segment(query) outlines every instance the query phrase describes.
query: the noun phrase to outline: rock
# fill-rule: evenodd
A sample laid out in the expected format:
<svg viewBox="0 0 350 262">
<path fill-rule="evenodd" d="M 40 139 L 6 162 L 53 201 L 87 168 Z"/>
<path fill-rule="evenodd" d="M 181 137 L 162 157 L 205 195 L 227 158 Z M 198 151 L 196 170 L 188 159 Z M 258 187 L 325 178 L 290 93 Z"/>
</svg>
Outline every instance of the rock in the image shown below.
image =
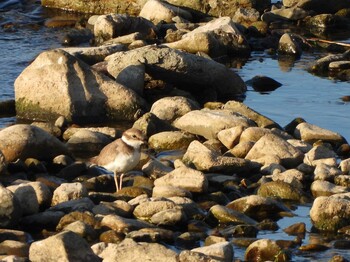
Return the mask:
<svg viewBox="0 0 350 262">
<path fill-rule="evenodd" d="M 149 36 L 153 35 L 155 30 L 155 25 L 150 21 L 142 17 L 137 17 L 126 14 L 121 14 L 113 13 L 115 14 L 100 15 L 96 20 L 94 26 L 94 34 L 97 42 L 105 41 L 119 36 L 127 35 L 133 33 L 138 32 L 144 35 Z"/>
<path fill-rule="evenodd" d="M 54 206 L 61 203 L 68 201 L 77 199 L 87 197 L 88 195 L 87 189 L 80 183 L 62 183 L 53 193 L 52 201 L 51 205 Z"/>
<path fill-rule="evenodd" d="M 283 0 L 283 5 L 287 7 L 296 6 L 297 6 L 306 10 L 310 10 L 314 11 L 318 13 L 334 13 L 339 10 L 345 8 L 350 8 L 350 3 L 339 0 L 332 1 L 331 3 L 325 0 L 306 0 L 302 1 L 294 0 Z"/>
<path fill-rule="evenodd" d="M 0 101 L 0 116 L 3 117 L 15 116 L 16 114 L 15 104 L 15 100 L 11 99 L 11 100 Z"/>
<path fill-rule="evenodd" d="M 305 234 L 306 232 L 306 224 L 302 222 L 298 223 L 291 225 L 284 229 L 282 230 L 285 232 L 289 235 L 294 235 Z"/>
<path fill-rule="evenodd" d="M 31 244 L 29 251 L 29 257 L 30 261 L 70 261 L 101 261 L 99 257 L 94 254 L 91 249 L 87 242 L 81 237 L 74 233 L 70 231 L 66 231 L 52 236 L 40 241 L 36 241 Z"/>
<path fill-rule="evenodd" d="M 161 161 L 154 159 L 150 159 L 142 168 L 142 172 L 144 173 L 149 177 L 153 178 L 154 179 L 161 177 L 165 175 L 173 170 L 173 168 L 163 164 Z"/>
<path fill-rule="evenodd" d="M 132 0 L 132 4 L 121 1 L 116 2 L 115 0 L 108 0 L 101 3 L 98 1 L 92 1 L 87 3 L 80 0 L 76 1 L 62 0 L 58 1 L 50 0 L 44 0 L 40 3 L 44 6 L 54 8 L 58 8 L 66 10 L 75 11 L 85 13 L 101 14 L 108 13 L 127 13 L 132 15 L 136 15 L 140 13 L 141 8 L 145 1 L 143 0 Z"/>
<path fill-rule="evenodd" d="M 255 170 L 259 169 L 260 165 L 251 161 L 235 157 L 228 157 L 219 155 L 218 153 L 208 148 L 204 145 L 197 141 L 193 141 L 189 146 L 185 154 L 182 159 L 185 164 L 190 166 L 194 166 L 197 170 L 205 172 L 214 172 L 237 173 L 244 173 L 251 172 Z"/>
<path fill-rule="evenodd" d="M 302 123 L 297 126 L 294 134 L 296 138 L 297 138 L 309 143 L 313 143 L 319 140 L 337 145 L 344 143 L 345 139 L 339 134 L 329 130 L 324 129 L 315 125 L 314 125 L 307 123 Z"/>
<path fill-rule="evenodd" d="M 256 241 L 249 245 L 245 252 L 245 260 L 248 261 L 265 261 L 274 260 L 283 262 L 284 261 L 290 261 L 290 259 L 287 253 L 280 248 L 275 241 L 267 239 L 261 239 Z"/>
<path fill-rule="evenodd" d="M 261 185 L 257 192 L 258 195 L 265 197 L 277 197 L 283 200 L 288 200 L 301 202 L 305 201 L 305 194 L 299 188 L 295 188 L 290 184 L 280 181 L 271 181 L 273 182 L 268 182 Z"/>
<path fill-rule="evenodd" d="M 226 241 L 227 242 L 224 242 L 218 243 L 203 247 L 196 248 L 191 250 L 191 251 L 201 253 L 213 258 L 214 259 L 220 259 L 220 261 L 227 262 L 231 262 L 233 259 L 234 254 L 233 247 L 231 243 Z"/>
<path fill-rule="evenodd" d="M 284 33 L 286 34 L 283 34 L 279 41 L 278 52 L 283 55 L 287 55 L 299 57 L 301 55 L 302 51 L 302 50 L 298 42 L 298 40 L 295 36 L 295 35 L 288 33 Z"/>
<path fill-rule="evenodd" d="M 330 196 L 336 194 L 349 192 L 349 189 L 346 187 L 341 186 L 337 186 L 334 184 L 327 181 L 325 181 L 317 180 L 313 182 L 310 187 L 310 190 L 314 198 L 321 196 Z"/>
<path fill-rule="evenodd" d="M 108 143 L 112 142 L 112 140 L 104 134 L 88 130 L 82 129 L 72 135 L 69 139 L 66 144 L 67 145 L 69 150 L 76 156 L 87 156 L 91 157 L 99 154 L 103 147 L 107 145 Z"/>
<path fill-rule="evenodd" d="M 91 211 L 95 205 L 94 204 L 89 198 L 85 197 L 84 198 L 80 198 L 67 201 L 63 202 L 49 208 L 49 210 L 54 211 L 63 211 L 67 213 L 74 211 Z"/>
<path fill-rule="evenodd" d="M 154 184 L 157 188 L 157 186 L 167 186 L 178 187 L 187 190 L 191 192 L 195 192 L 199 193 L 206 192 L 208 188 L 208 180 L 202 172 L 186 167 L 179 167 L 172 171 L 166 175 L 155 180 Z"/>
<path fill-rule="evenodd" d="M 7 168 L 7 161 L 6 163 L 5 157 L 1 150 L 0 151 L 0 175 L 2 175 L 6 172 Z"/>
<path fill-rule="evenodd" d="M 0 224 L 1 228 L 7 228 L 11 227 L 16 226 L 20 219 L 22 215 L 22 211 L 20 203 L 16 196 L 9 190 L 0 185 L 0 200 L 1 198 L 0 205 Z"/>
<path fill-rule="evenodd" d="M 230 150 L 230 153 L 234 156 L 239 158 L 243 158 L 243 160 L 254 145 L 255 143 L 251 141 L 247 141 L 249 142 L 242 142 L 240 143 Z"/>
<path fill-rule="evenodd" d="M 324 145 L 317 145 L 315 146 L 305 154 L 304 159 L 304 163 L 305 163 L 312 166 L 316 166 L 318 162 L 323 161 L 329 159 L 334 159 L 338 156 L 337 155 L 333 150 L 328 147 Z M 331 164 L 330 164 L 328 163 L 329 166 L 336 166 Z M 323 164 L 328 164 L 326 163 Z"/>
<path fill-rule="evenodd" d="M 256 9 L 252 8 L 243 8 L 241 7 L 237 9 L 232 19 L 235 23 L 241 24 L 247 27 L 248 27 L 255 22 L 256 22 L 260 19 L 260 15 L 258 11 Z"/>
<path fill-rule="evenodd" d="M 179 260 L 179 262 L 194 262 L 198 261 L 213 262 L 219 262 L 223 260 L 213 258 L 207 255 L 193 251 L 189 250 L 184 250 L 182 251 L 181 251 L 178 258 Z"/>
<path fill-rule="evenodd" d="M 158 100 L 154 103 L 153 104 L 150 110 L 150 112 L 157 116 L 159 119 L 167 121 L 171 123 L 172 122 L 176 119 L 182 116 L 191 111 L 200 109 L 200 105 L 197 102 L 185 97 L 179 96 L 175 96 L 171 97 L 165 97 Z"/>
<path fill-rule="evenodd" d="M 222 130 L 218 132 L 217 136 L 219 141 L 227 147 L 225 148 L 231 149 L 235 146 L 237 145 L 240 140 L 241 135 L 244 130 L 244 127 L 242 126 L 237 126 L 231 128 Z"/>
<path fill-rule="evenodd" d="M 101 226 L 104 227 L 111 229 L 117 232 L 123 233 L 127 233 L 132 231 L 137 230 L 144 228 L 151 228 L 155 227 L 152 224 L 142 221 L 134 219 L 125 218 L 112 214 L 111 215 L 107 215 L 102 218 L 101 222 Z"/>
<path fill-rule="evenodd" d="M 350 188 L 350 176 L 348 175 L 340 175 L 334 178 L 334 182 L 337 186 L 338 185 L 345 187 Z"/>
<path fill-rule="evenodd" d="M 244 214 L 240 212 L 224 206 L 219 205 L 215 205 L 210 208 L 209 213 L 209 219 L 213 219 L 214 218 L 218 223 L 223 224 L 229 223 L 240 224 L 256 225 L 257 223 L 256 221 Z"/>
<path fill-rule="evenodd" d="M 301 151 L 294 147 L 286 141 L 278 136 L 273 134 L 266 134 L 258 140 L 252 148 L 248 153 L 245 158 L 246 159 L 259 162 L 259 159 L 269 156 L 271 156 L 279 158 L 283 166 L 291 168 L 295 167 L 301 163 L 303 158 L 303 154 Z M 269 148 L 269 151 L 264 150 L 265 148 Z"/>
<path fill-rule="evenodd" d="M 258 221 L 268 218 L 279 216 L 278 212 L 290 212 L 289 208 L 288 208 L 282 203 L 278 201 L 271 198 L 268 198 L 257 195 L 250 195 L 250 196 L 239 198 L 233 201 L 225 206 L 229 208 L 241 212 L 250 217 Z"/>
<path fill-rule="evenodd" d="M 157 200 L 153 201 L 148 201 L 141 203 L 137 206 L 135 208 L 133 213 L 136 218 L 147 221 L 155 214 L 165 210 L 173 209 L 176 205 L 174 202 L 166 200 Z"/>
<path fill-rule="evenodd" d="M 102 201 L 92 209 L 93 213 L 96 214 L 106 215 L 111 214 L 115 214 L 119 216 L 126 217 L 126 218 L 131 217 L 134 209 L 134 207 L 128 203 L 124 201 L 120 200 L 117 200 L 113 202 L 104 202 Z"/>
<path fill-rule="evenodd" d="M 241 134 L 239 142 L 241 143 L 248 142 L 250 141 L 255 143 L 256 142 L 262 137 L 267 134 L 273 134 L 271 130 L 267 128 L 253 127 L 248 127 Z"/>
<path fill-rule="evenodd" d="M 65 179 L 65 181 L 70 180 L 72 180 L 78 177 L 87 171 L 87 167 L 86 163 L 78 162 L 73 162 L 73 163 L 62 168 L 56 175 L 56 177 Z M 59 183 L 60 186 L 63 183 Z"/>
<path fill-rule="evenodd" d="M 64 228 L 65 231 L 70 231 L 80 236 L 88 241 L 92 241 L 96 239 L 97 237 L 97 233 L 92 226 L 85 223 L 81 221 L 76 221 L 69 224 L 65 227 Z"/>
<path fill-rule="evenodd" d="M 28 158 L 35 158 L 39 160 L 51 160 L 56 156 L 62 154 L 70 155 L 69 154 L 67 147 L 55 137 L 49 134 L 40 128 L 34 126 L 23 124 L 18 124 L 5 128 L 0 131 L 0 149 L 5 157 L 6 162 L 12 162 L 18 159 L 24 160 Z"/>
<path fill-rule="evenodd" d="M 346 193 L 342 194 L 336 194 L 328 197 L 324 196 L 318 197 L 314 200 L 312 207 L 310 211 L 310 216 L 313 226 L 322 231 L 326 231 L 335 232 L 339 229 L 346 226 L 350 226 L 350 215 L 349 217 L 350 209 L 350 193 Z"/>
<path fill-rule="evenodd" d="M 174 18 L 174 17 L 178 16 L 182 18 L 187 20 L 192 21 L 192 16 L 190 12 L 177 6 L 174 6 L 165 2 L 157 0 L 151 0 L 146 2 L 146 3 L 141 10 L 139 16 L 144 18 L 147 19 L 155 24 L 158 24 L 159 22 L 172 23 Z M 157 10 L 157 12 L 154 11 Z"/>
<path fill-rule="evenodd" d="M 200 135 L 208 139 L 217 138 L 217 134 L 222 130 L 233 127 L 240 126 L 245 127 L 254 126 L 253 122 L 247 118 L 239 114 L 232 112 L 229 110 L 212 110 L 204 109 L 202 110 L 195 110 L 188 113 L 181 117 L 174 123 L 175 127 L 188 132 L 195 134 Z"/>
<path fill-rule="evenodd" d="M 64 116 L 68 121 L 78 123 L 94 122 L 98 119 L 99 123 L 106 120 L 135 120 L 139 111 L 147 106 L 144 100 L 137 95 L 132 91 L 96 71 L 90 69 L 88 65 L 62 50 L 43 51 L 20 75 L 15 82 L 16 106 L 17 115 L 21 118 L 31 119 L 34 118 L 41 120 L 53 120 L 60 116 Z M 46 74 L 49 77 L 43 78 Z M 36 95 L 40 93 L 40 98 Z"/>
<path fill-rule="evenodd" d="M 152 197 L 163 197 L 165 198 L 177 196 L 182 197 L 192 198 L 192 196 L 191 192 L 185 189 L 179 187 L 169 186 L 156 186 L 153 188 Z"/>
<path fill-rule="evenodd" d="M 349 60 L 350 56 L 350 51 L 347 51 L 341 54 L 331 54 L 326 56 L 319 59 L 310 66 L 308 70 L 311 72 L 319 74 L 323 74 L 328 72 L 329 66 L 329 65 L 331 62 L 340 61 L 344 61 Z"/>
<path fill-rule="evenodd" d="M 227 100 L 245 92 L 246 87 L 242 79 L 236 74 L 225 66 L 212 60 L 166 47 L 148 46 L 125 52 L 119 52 L 106 58 L 108 63 L 107 70 L 112 75 L 118 75 L 122 70 L 128 66 L 140 63 L 145 64 L 146 73 L 150 75 L 153 79 L 162 80 L 179 88 L 188 91 L 192 94 L 203 98 L 203 94 L 208 91 L 216 93 L 218 99 L 223 99 Z M 208 75 L 206 72 L 212 72 Z"/>
<path fill-rule="evenodd" d="M 273 91 L 281 86 L 282 86 L 282 84 L 275 80 L 269 77 L 262 75 L 256 75 L 258 76 L 254 76 L 249 82 L 251 82 L 251 84 L 254 90 L 260 92 L 268 92 Z"/>
<path fill-rule="evenodd" d="M 341 175 L 342 173 L 341 169 L 321 163 L 317 165 L 314 171 L 314 180 L 326 180 L 331 182 L 334 181 L 335 177 Z"/>
<path fill-rule="evenodd" d="M 116 82 L 121 84 L 129 88 L 142 97 L 144 93 L 145 66 L 143 64 L 139 63 L 140 64 L 131 65 L 123 69 L 118 75 L 114 76 L 116 80 Z"/>
<path fill-rule="evenodd" d="M 25 230 L 30 231 L 40 231 L 44 229 L 49 230 L 55 230 L 60 220 L 64 215 L 64 212 L 58 211 L 52 211 L 46 210 L 46 211 L 23 217 L 20 222 L 21 227 Z"/>
<path fill-rule="evenodd" d="M 175 207 L 175 208 L 164 210 L 159 212 L 155 214 L 150 218 L 150 222 L 158 226 L 174 226 L 179 225 L 185 222 L 187 219 L 186 215 L 182 208 Z"/>
<path fill-rule="evenodd" d="M 284 8 L 276 9 L 266 12 L 262 15 L 261 20 L 268 23 L 279 21 L 295 21 L 300 20 L 306 17 L 309 14 L 304 9 L 296 7 L 293 7 L 289 8 Z"/>
<path fill-rule="evenodd" d="M 86 130 L 97 133 L 103 134 L 107 136 L 107 137 L 111 139 L 115 139 L 121 137 L 122 132 L 121 131 L 116 129 L 117 128 L 109 127 L 83 127 L 85 128 L 70 126 L 72 127 L 68 127 L 63 134 L 63 139 L 67 141 L 76 133 L 82 130 Z"/>
<path fill-rule="evenodd" d="M 229 110 L 231 110 L 245 116 L 246 117 L 254 121 L 259 127 L 266 128 L 274 128 L 272 127 L 278 128 L 282 128 L 276 122 L 257 112 L 244 104 L 244 103 L 232 100 L 226 103 L 223 108 Z"/>
<path fill-rule="evenodd" d="M 250 49 L 248 42 L 243 34 L 238 29 L 235 23 L 231 19 L 229 16 L 214 19 L 206 24 L 195 29 L 183 35 L 180 41 L 164 44 L 171 48 L 184 50 L 190 53 L 202 52 L 212 57 L 219 57 L 225 55 L 230 55 L 245 54 L 249 55 Z"/>
<path fill-rule="evenodd" d="M 29 244 L 18 241 L 12 240 L 5 240 L 0 243 L 0 253 L 3 255 L 14 255 L 20 257 L 28 257 L 29 253 Z"/>
<path fill-rule="evenodd" d="M 162 132 L 152 135 L 149 139 L 148 143 L 149 147 L 153 149 L 158 152 L 160 152 L 170 150 L 175 150 L 182 149 L 186 150 L 190 143 L 196 139 L 194 135 L 186 133 L 179 131 L 170 131 L 166 132 Z"/>
<path fill-rule="evenodd" d="M 160 244 L 156 243 L 152 243 L 140 242 L 138 243 L 131 239 L 126 239 L 119 244 L 110 244 L 98 255 L 106 262 L 111 262 L 115 261 L 122 262 L 139 261 L 141 257 L 145 261 L 164 262 L 177 262 L 177 253 L 174 251 Z"/>
<path fill-rule="evenodd" d="M 62 42 L 62 45 L 67 46 L 77 46 L 81 44 L 88 43 L 90 43 L 93 39 L 93 35 L 92 31 L 88 28 L 73 28 L 67 33 L 65 35 Z"/>
<path fill-rule="evenodd" d="M 134 122 L 133 127 L 138 129 L 142 131 L 148 137 L 150 137 L 155 134 L 165 131 L 175 131 L 176 129 L 167 122 L 160 119 L 152 113 L 148 112 L 141 116 L 139 119 Z"/>
<path fill-rule="evenodd" d="M 306 176 L 300 171 L 296 169 L 288 169 L 288 170 L 281 172 L 275 172 L 272 176 L 272 180 L 275 181 L 282 181 L 291 185 L 294 187 L 299 189 L 302 190 L 305 186 L 304 184 L 306 180 Z"/>
<path fill-rule="evenodd" d="M 79 59 L 90 65 L 93 65 L 99 62 L 100 62 L 104 61 L 105 57 L 106 57 L 116 52 L 125 51 L 127 50 L 126 46 L 122 44 L 112 44 L 110 45 L 106 45 L 95 47 L 75 47 L 61 48 L 61 49 Z"/>
<path fill-rule="evenodd" d="M 42 129 L 55 137 L 59 138 L 60 137 L 62 136 L 62 132 L 58 127 L 53 124 L 55 123 L 45 122 L 33 122 L 30 124 L 38 127 Z"/>
</svg>

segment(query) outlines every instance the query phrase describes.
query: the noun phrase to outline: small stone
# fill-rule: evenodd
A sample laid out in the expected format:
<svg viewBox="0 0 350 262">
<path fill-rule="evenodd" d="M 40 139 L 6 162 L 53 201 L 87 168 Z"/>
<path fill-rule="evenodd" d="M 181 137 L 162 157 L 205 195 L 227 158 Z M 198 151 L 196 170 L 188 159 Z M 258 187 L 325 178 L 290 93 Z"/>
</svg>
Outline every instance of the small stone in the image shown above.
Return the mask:
<svg viewBox="0 0 350 262">
<path fill-rule="evenodd" d="M 261 239 L 256 241 L 249 245 L 245 252 L 245 260 L 248 261 L 265 261 L 274 260 L 283 262 L 284 261 L 290 261 L 290 259 L 289 255 L 284 252 L 277 244 L 275 241 L 267 239 Z"/>
<path fill-rule="evenodd" d="M 330 196 L 336 194 L 349 192 L 348 188 L 346 187 L 341 186 L 337 186 L 334 184 L 327 181 L 317 180 L 313 182 L 310 187 L 310 190 L 312 194 L 315 198 L 321 196 Z"/>
<path fill-rule="evenodd" d="M 61 203 L 71 200 L 73 200 L 86 197 L 88 196 L 88 193 L 85 187 L 80 183 L 65 183 L 63 184 L 62 184 L 54 191 L 51 205 L 54 206 Z"/>
<path fill-rule="evenodd" d="M 306 224 L 302 222 L 298 223 L 297 223 L 287 227 L 288 228 L 283 229 L 283 231 L 290 235 L 294 235 L 305 234 L 306 232 Z"/>
<path fill-rule="evenodd" d="M 210 245 L 211 246 L 206 246 L 193 249 L 191 251 L 202 253 L 216 259 L 220 259 L 221 261 L 228 262 L 232 262 L 234 253 L 232 244 L 226 241 L 227 242 L 222 242 Z"/>
</svg>

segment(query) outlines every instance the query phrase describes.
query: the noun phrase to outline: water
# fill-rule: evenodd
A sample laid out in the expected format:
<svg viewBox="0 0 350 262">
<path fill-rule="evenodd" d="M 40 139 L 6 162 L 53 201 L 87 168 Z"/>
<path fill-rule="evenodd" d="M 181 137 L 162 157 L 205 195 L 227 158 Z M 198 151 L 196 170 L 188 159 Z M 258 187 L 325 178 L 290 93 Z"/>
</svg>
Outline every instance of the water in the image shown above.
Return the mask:
<svg viewBox="0 0 350 262">
<path fill-rule="evenodd" d="M 348 82 L 342 82 L 309 74 L 305 69 L 315 59 L 315 55 L 304 53 L 300 59 L 291 64 L 279 61 L 277 56 L 273 56 L 263 52 L 254 52 L 249 60 L 245 63 L 241 69 L 234 69 L 244 80 L 248 80 L 257 75 L 265 75 L 273 78 L 283 84 L 280 88 L 268 94 L 261 94 L 248 87 L 245 102 L 248 106 L 274 120 L 282 126 L 287 125 L 294 117 L 302 117 L 310 123 L 338 132 L 350 142 L 350 124 L 349 119 L 350 103 L 342 102 L 341 97 L 350 94 L 350 86 Z M 16 78 L 40 52 L 61 46 L 61 40 L 63 36 L 70 28 L 56 29 L 43 26 L 44 21 L 53 15 L 50 10 L 41 7 L 39 1 L 23 1 L 10 0 L 0 3 L 0 55 L 1 59 L 0 68 L 0 100 L 14 99 L 14 90 L 13 85 Z M 282 229 L 294 223 L 301 222 L 306 223 L 308 232 L 311 228 L 309 213 L 310 206 L 300 206 L 293 212 L 298 216 L 281 219 L 278 223 L 281 229 L 276 232 L 263 231 L 259 232 L 258 238 L 283 239 L 295 239 L 285 234 Z M 312 253 L 298 253 L 293 256 L 293 261 L 327 261 L 336 253 L 349 257 L 346 251 L 330 249 L 328 251 Z M 0 118 L 0 128 L 15 122 L 15 118 Z M 308 233 L 302 244 L 311 243 L 316 236 Z M 244 249 L 235 247 L 236 257 L 244 258 Z M 63 12 L 64 15 L 70 15 Z M 321 238 L 318 234 L 316 237 Z M 11 24 L 15 24 L 12 28 Z"/>
</svg>

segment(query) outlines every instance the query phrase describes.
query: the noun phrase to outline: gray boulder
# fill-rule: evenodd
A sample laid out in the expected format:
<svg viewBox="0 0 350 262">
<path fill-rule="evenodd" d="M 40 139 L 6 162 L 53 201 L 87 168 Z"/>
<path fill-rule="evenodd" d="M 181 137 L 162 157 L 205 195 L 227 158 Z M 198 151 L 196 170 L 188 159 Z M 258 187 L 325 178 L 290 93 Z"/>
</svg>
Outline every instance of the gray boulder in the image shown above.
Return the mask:
<svg viewBox="0 0 350 262">
<path fill-rule="evenodd" d="M 224 65 L 209 59 L 166 47 L 148 46 L 125 52 L 119 52 L 106 58 L 108 71 L 112 76 L 117 77 L 124 68 L 141 63 L 145 65 L 146 72 L 154 79 L 162 80 L 186 91 L 188 91 L 199 97 L 203 97 L 206 92 L 215 92 L 216 98 L 227 100 L 245 92 L 246 86 L 242 79 L 235 73 Z"/>
<path fill-rule="evenodd" d="M 16 109 L 18 117 L 28 119 L 55 120 L 62 115 L 69 121 L 78 122 L 76 123 L 101 121 L 109 119 L 120 120 L 135 120 L 140 109 L 146 106 L 146 102 L 131 90 L 113 81 L 109 78 L 95 71 L 90 69 L 88 65 L 62 50 L 52 50 L 41 53 L 20 75 L 15 82 Z"/>
<path fill-rule="evenodd" d="M 65 145 L 55 137 L 51 135 L 42 129 L 35 126 L 23 124 L 18 124 L 6 128 L 0 131 L 0 149 L 5 157 L 6 162 L 11 162 L 19 159 L 24 160 L 28 158 L 34 158 L 40 160 L 51 160 L 55 157 L 62 154 L 70 155 L 69 151 Z"/>
</svg>

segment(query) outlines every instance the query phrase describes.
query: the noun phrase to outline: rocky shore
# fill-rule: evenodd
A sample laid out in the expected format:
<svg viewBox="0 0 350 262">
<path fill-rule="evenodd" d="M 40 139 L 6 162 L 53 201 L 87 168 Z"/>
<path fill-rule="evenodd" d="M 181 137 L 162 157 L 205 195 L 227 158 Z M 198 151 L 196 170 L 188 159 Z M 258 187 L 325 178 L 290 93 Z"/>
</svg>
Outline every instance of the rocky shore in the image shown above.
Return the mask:
<svg viewBox="0 0 350 262">
<path fill-rule="evenodd" d="M 349 80 L 349 48 L 334 41 L 321 41 L 315 36 L 339 27 L 349 31 L 350 2 L 334 1 L 330 7 L 328 1 L 287 1 L 274 5 L 269 1 L 167 1 L 126 1 L 135 11 L 107 7 L 108 1 L 92 1 L 81 11 L 81 1 L 72 1 L 41 1 L 46 6 L 100 14 L 93 15 L 70 36 L 71 44 L 90 39 L 94 47 L 67 47 L 43 52 L 20 74 L 15 83 L 15 100 L 0 104 L 3 114 L 11 114 L 15 105 L 17 117 L 30 120 L 32 124 L 16 124 L 0 130 L 0 254 L 2 261 L 240 261 L 295 261 L 308 252 L 321 252 L 330 248 L 349 250 L 350 202 L 350 146 L 342 135 L 307 122 L 303 118 L 290 119 L 290 123 L 283 127 L 241 102 L 247 88 L 240 76 L 222 63 L 223 58 L 246 57 L 254 50 L 269 49 L 284 57 L 297 58 L 304 52 L 331 50 L 338 53 L 319 58 L 308 70 L 312 73 Z M 116 193 L 114 179 L 107 171 L 89 163 L 89 158 L 98 154 L 105 145 L 120 137 L 123 130 L 131 126 L 140 129 L 148 138 L 148 148 L 144 148 L 140 164 L 124 178 L 123 188 Z M 310 219 L 313 233 L 328 235 L 329 243 L 309 243 L 305 238 L 308 233 L 304 222 L 294 223 L 283 229 L 286 234 L 296 236 L 294 240 L 260 238 L 260 232 L 277 232 L 279 219 L 296 216 L 294 209 L 300 205 L 310 205 Z M 266 92 L 279 88 L 279 83 L 265 76 L 258 76 L 251 81 L 257 91 Z M 284 24 L 290 28 L 303 27 L 315 33 L 313 37 L 279 30 L 273 31 L 274 26 Z M 334 254 L 330 261 L 349 261 L 347 257 Z M 236 257 L 236 247 L 245 248 L 244 257 Z M 122 123 L 122 129 L 114 126 Z"/>
</svg>

